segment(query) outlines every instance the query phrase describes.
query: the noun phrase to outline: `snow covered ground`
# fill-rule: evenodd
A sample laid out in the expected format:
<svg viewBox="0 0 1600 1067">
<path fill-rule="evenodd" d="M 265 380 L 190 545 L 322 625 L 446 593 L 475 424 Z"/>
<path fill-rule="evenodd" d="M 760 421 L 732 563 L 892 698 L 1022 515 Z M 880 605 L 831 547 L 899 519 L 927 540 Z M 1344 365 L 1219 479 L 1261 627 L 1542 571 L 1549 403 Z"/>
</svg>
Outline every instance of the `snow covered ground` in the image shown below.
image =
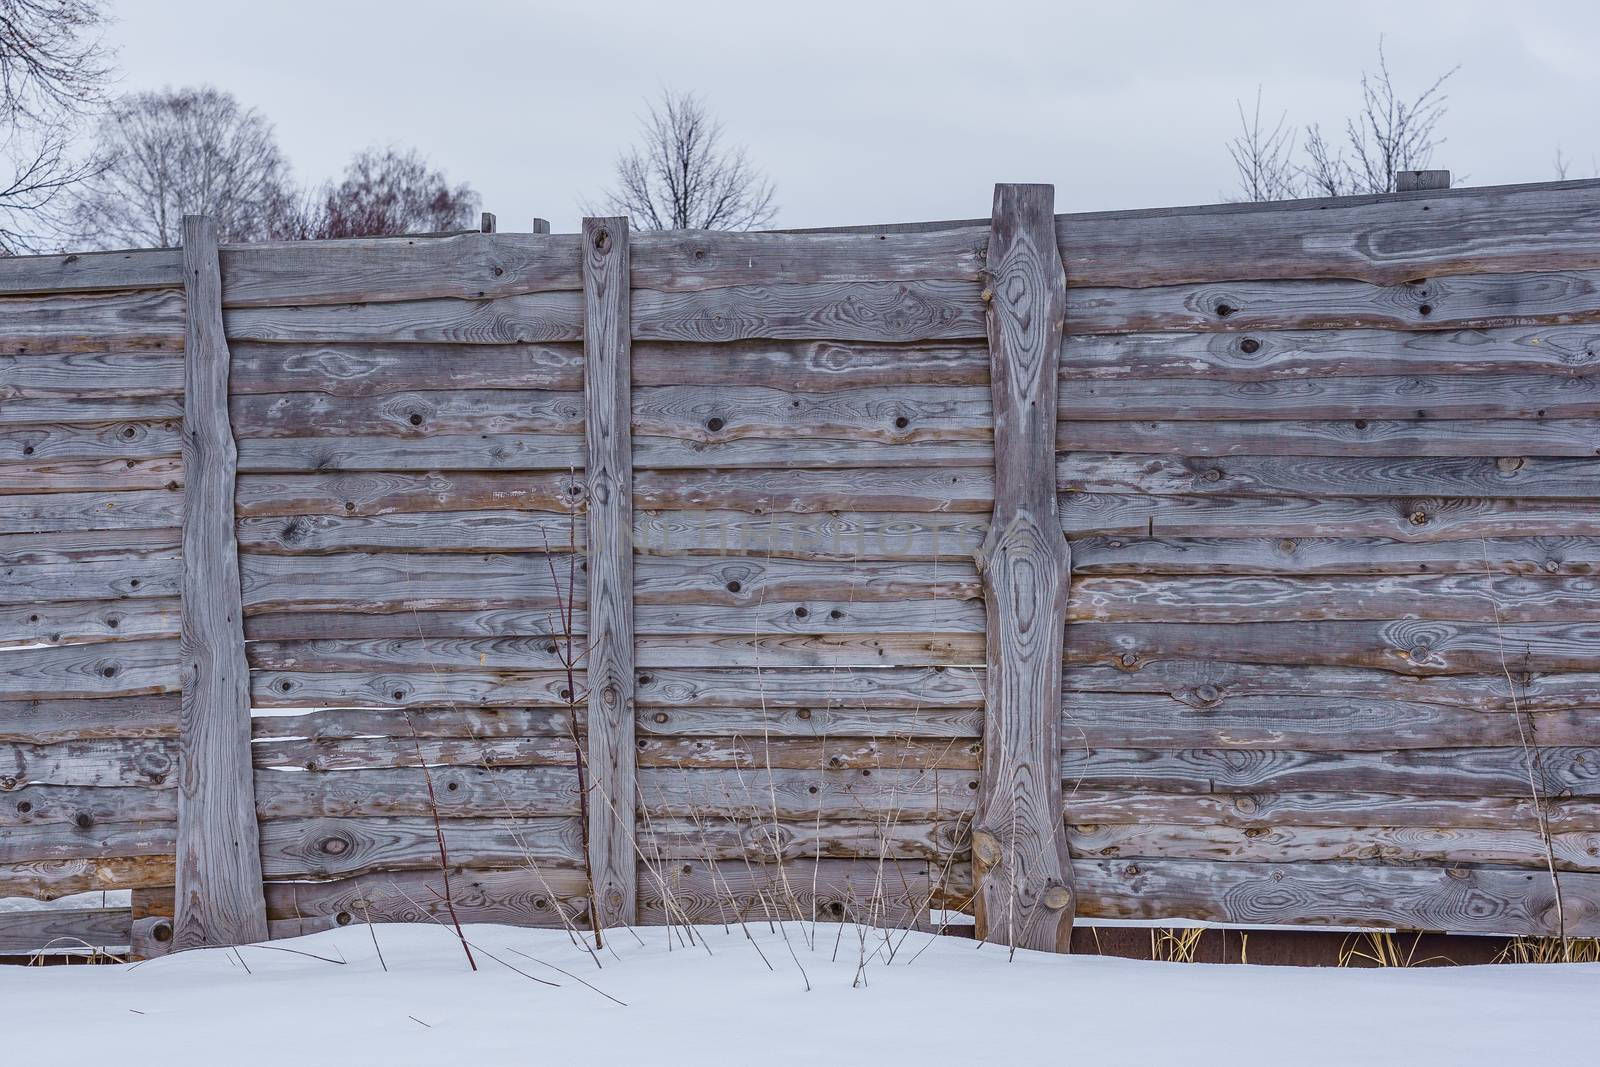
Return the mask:
<svg viewBox="0 0 1600 1067">
<path fill-rule="evenodd" d="M 600 967 L 564 933 L 485 925 L 466 928 L 482 970 L 470 974 L 454 935 L 439 925 L 376 926 L 384 970 L 367 926 L 355 926 L 263 947 L 194 952 L 129 966 L 0 967 L 0 1025 L 7 1064 L 32 1065 L 73 1059 L 110 1063 L 283 1065 L 304 1064 L 840 1064 L 1021 1063 L 1274 1065 L 1404 1064 L 1410 1067 L 1540 1061 L 1590 1064 L 1600 1059 L 1600 965 L 1463 967 L 1420 970 L 1338 970 L 1153 963 L 1110 958 L 1005 952 L 956 938 L 909 933 L 888 964 L 882 934 L 868 932 L 864 952 L 857 927 L 817 926 L 790 925 L 785 932 L 702 929 L 703 945 L 683 946 L 663 928 L 613 933 Z"/>
</svg>

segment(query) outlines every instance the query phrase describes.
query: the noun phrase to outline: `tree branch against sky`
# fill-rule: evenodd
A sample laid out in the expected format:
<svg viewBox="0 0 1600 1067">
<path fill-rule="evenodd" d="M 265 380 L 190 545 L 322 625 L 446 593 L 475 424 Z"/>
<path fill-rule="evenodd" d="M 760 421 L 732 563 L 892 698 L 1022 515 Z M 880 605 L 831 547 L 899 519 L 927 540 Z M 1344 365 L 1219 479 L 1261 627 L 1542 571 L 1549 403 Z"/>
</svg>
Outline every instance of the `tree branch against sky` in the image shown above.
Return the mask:
<svg viewBox="0 0 1600 1067">
<path fill-rule="evenodd" d="M 606 197 L 607 208 L 614 214 L 629 216 L 636 227 L 652 230 L 690 229 L 747 230 L 766 226 L 777 214 L 773 184 L 750 162 L 743 146 L 725 144 L 723 127 L 697 95 L 665 89 L 642 122 L 642 140 L 616 161 L 616 184 Z"/>
</svg>

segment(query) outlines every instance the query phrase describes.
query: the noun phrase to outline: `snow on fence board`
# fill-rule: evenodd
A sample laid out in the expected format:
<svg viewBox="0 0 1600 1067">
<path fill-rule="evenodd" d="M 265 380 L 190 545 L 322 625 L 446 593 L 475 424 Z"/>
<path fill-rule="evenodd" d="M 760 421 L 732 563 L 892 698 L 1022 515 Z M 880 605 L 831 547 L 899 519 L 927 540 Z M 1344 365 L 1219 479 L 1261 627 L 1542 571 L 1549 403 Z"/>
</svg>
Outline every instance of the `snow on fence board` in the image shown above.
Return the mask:
<svg viewBox="0 0 1600 1067">
<path fill-rule="evenodd" d="M 986 312 L 996 297 L 988 220 L 864 231 L 627 234 L 626 329 L 610 333 L 605 376 L 597 373 L 583 235 L 491 234 L 221 247 L 219 308 L 229 355 L 227 418 L 237 452 L 233 512 L 253 741 L 225 770 L 255 810 L 262 884 L 235 887 L 273 936 L 442 913 L 439 822 L 462 920 L 588 926 L 591 875 L 628 885 L 614 911 L 648 923 L 794 914 L 912 923 L 931 908 L 969 907 L 987 870 L 998 894 L 1046 893 L 1018 853 L 1064 843 L 1077 915 L 1396 927 L 1516 934 L 1600 934 L 1600 507 L 1600 183 L 1580 182 L 1285 203 L 1055 216 L 1054 239 L 1066 276 L 1056 384 L 1055 463 L 1025 474 L 1052 498 L 1072 558 L 1059 700 L 1004 727 L 985 697 L 994 656 L 977 556 L 996 510 L 996 424 Z M 151 250 L 0 260 L 0 793 L 0 897 L 42 899 L 131 889 L 132 905 L 0 911 L 4 952 L 80 942 L 152 955 L 173 944 L 182 766 L 198 757 L 182 719 L 185 382 L 188 304 L 180 252 Z M 984 772 L 1000 729 L 1054 736 L 1061 810 L 1040 832 L 973 864 L 970 829 L 1018 782 L 1049 811 L 1054 787 Z M 596 510 L 587 471 L 595 454 L 619 461 L 630 496 Z M 617 458 L 591 416 L 624 395 L 632 446 Z M 591 659 L 591 595 L 605 600 L 608 641 Z M 615 695 L 590 693 L 590 671 L 611 670 Z"/>
</svg>

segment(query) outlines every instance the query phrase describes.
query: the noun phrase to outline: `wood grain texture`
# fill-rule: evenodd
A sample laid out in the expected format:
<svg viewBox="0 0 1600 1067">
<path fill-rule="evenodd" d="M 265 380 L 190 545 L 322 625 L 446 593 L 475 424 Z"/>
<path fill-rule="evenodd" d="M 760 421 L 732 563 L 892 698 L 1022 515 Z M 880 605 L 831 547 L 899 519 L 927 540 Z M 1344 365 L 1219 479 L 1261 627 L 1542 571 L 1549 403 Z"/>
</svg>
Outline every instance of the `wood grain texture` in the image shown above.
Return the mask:
<svg viewBox="0 0 1600 1067">
<path fill-rule="evenodd" d="M 55 293 L 32 296 L 9 296 L 0 300 L 0 350 L 16 355 L 73 352 L 149 351 L 181 352 L 184 344 L 184 298 L 181 292 L 171 289 L 81 293 Z"/>
<path fill-rule="evenodd" d="M 363 343 L 291 345 L 256 342 L 233 342 L 231 390 L 234 396 L 305 392 L 342 396 L 361 396 L 419 390 L 490 389 L 580 391 L 582 386 L 582 349 L 577 343 L 508 345 L 395 344 Z"/>
<path fill-rule="evenodd" d="M 182 688 L 176 898 L 173 944 L 177 949 L 264 941 L 268 935 L 261 887 L 262 875 L 250 763 L 250 693 L 244 641 L 238 553 L 234 530 L 235 447 L 228 417 L 229 354 L 223 330 L 215 222 L 204 216 L 185 216 L 183 256 L 187 311 L 184 453 Z"/>
<path fill-rule="evenodd" d="M 182 605 L 177 597 L 147 600 L 76 601 L 60 603 L 37 603 L 0 609 L 0 640 L 8 644 L 76 644 L 179 637 Z"/>
<path fill-rule="evenodd" d="M 632 291 L 629 226 L 626 217 L 586 218 L 583 223 L 583 260 L 588 532 L 588 648 L 586 666 L 588 805 L 587 859 L 594 886 L 594 909 L 600 926 L 633 925 L 637 920 L 635 715 L 632 420 L 631 353 Z"/>
<path fill-rule="evenodd" d="M 560 767 L 530 765 L 485 767 L 460 765 L 429 768 L 435 787 L 433 800 L 429 798 L 426 781 L 416 768 L 414 751 L 411 764 L 396 768 L 375 768 L 317 773 L 262 768 L 255 773 L 258 813 L 262 819 L 338 817 L 432 817 L 436 805 L 441 819 L 484 817 L 511 819 L 550 816 L 579 816 L 579 801 L 575 771 L 570 764 Z"/>
<path fill-rule="evenodd" d="M 44 699 L 0 702 L 0 740 L 50 743 L 83 738 L 128 737 L 146 738 L 178 736 L 179 700 L 172 694 L 103 699 Z"/>
<path fill-rule="evenodd" d="M 789 342 L 761 340 L 731 344 L 637 341 L 633 346 L 633 377 L 638 387 L 723 386 L 732 381 L 753 387 L 815 392 L 891 385 L 983 386 L 988 384 L 989 362 L 985 343 L 976 339 L 964 342 L 891 344 L 826 341 Z"/>
<path fill-rule="evenodd" d="M 181 251 L 174 249 L 139 249 L 116 251 L 5 257 L 0 266 L 0 295 L 35 293 L 182 287 L 183 281 Z"/>
<path fill-rule="evenodd" d="M 284 307 L 238 307 L 225 313 L 228 340 L 322 344 L 369 343 L 480 344 L 534 344 L 581 341 L 583 317 L 581 294 L 574 292 L 549 292 L 481 299 L 421 299 L 387 303 L 354 303 Z"/>
<path fill-rule="evenodd" d="M 1075 909 L 1072 868 L 1062 827 L 1061 781 L 1050 769 L 1050 756 L 1059 750 L 1057 697 L 1071 564 L 1051 493 L 1059 354 L 1067 288 L 1053 229 L 1053 186 L 1000 185 L 995 188 L 993 225 L 986 269 L 987 327 L 990 347 L 995 449 L 994 509 L 989 533 L 975 557 L 987 611 L 986 683 L 982 781 L 972 835 L 977 937 L 1015 947 L 1066 952 Z"/>
<path fill-rule="evenodd" d="M 749 556 L 840 562 L 885 559 L 969 561 L 980 546 L 988 528 L 988 514 L 904 512 L 837 511 L 753 514 L 728 507 L 635 512 L 635 546 L 640 555 Z"/>
<path fill-rule="evenodd" d="M 1600 538 L 1557 534 L 1536 537 L 1471 539 L 1456 541 L 1412 542 L 1373 538 L 1247 538 L 1086 537 L 1074 539 L 1075 572 L 1082 575 L 1118 574 L 1179 575 L 1244 574 L 1394 574 L 1399 575 L 1455 573 L 1537 575 L 1593 575 L 1600 567 Z"/>
<path fill-rule="evenodd" d="M 241 545 L 259 553 L 310 554 L 349 551 L 401 551 L 466 552 L 567 551 L 570 536 L 583 545 L 586 537 L 586 517 L 581 514 L 526 512 L 499 508 L 494 509 L 436 512 L 421 511 L 356 516 L 351 508 L 341 515 L 313 515 L 241 517 L 236 525 Z"/>
<path fill-rule="evenodd" d="M 230 407 L 239 438 L 326 437 L 418 437 L 440 434 L 525 432 L 533 429 L 553 433 L 581 432 L 583 420 L 582 399 L 577 393 L 547 390 L 513 389 L 461 390 L 446 391 L 427 390 L 348 396 L 309 392 L 267 393 L 234 397 Z"/>
<path fill-rule="evenodd" d="M 125 908 L 54 908 L 28 911 L 11 911 L 0 913 L 0 954 L 15 955 L 42 951 L 47 954 L 82 952 L 84 945 L 111 950 L 125 949 L 131 942 L 131 913 Z"/>
<path fill-rule="evenodd" d="M 270 879 L 335 878 L 381 871 L 432 870 L 437 873 L 439 848 L 433 818 L 429 817 L 281 819 L 265 820 L 261 826 L 262 867 Z M 451 861 L 462 866 L 504 867 L 548 864 L 569 867 L 581 864 L 582 854 L 577 818 L 540 818 L 521 820 L 468 818 L 441 820 Z"/>
<path fill-rule="evenodd" d="M 1201 456 L 1264 455 L 1294 456 L 1525 457 L 1557 456 L 1592 457 L 1600 447 L 1600 419 L 1377 419 L 1357 418 L 1318 420 L 1289 419 L 1273 421 L 1240 420 L 1191 422 L 1156 420 L 1105 421 L 1061 420 L 1057 428 L 1057 446 L 1060 451 L 1115 452 Z"/>
<path fill-rule="evenodd" d="M 437 871 L 387 871 L 324 882 L 287 881 L 270 883 L 266 890 L 268 916 L 274 938 L 292 937 L 362 922 L 448 922 L 448 911 L 440 899 L 443 889 Z M 529 927 L 583 927 L 587 925 L 587 886 L 582 871 L 542 863 L 532 870 L 523 863 L 504 869 L 477 869 L 455 872 L 451 879 L 451 903 L 462 922 L 496 923 Z"/>
<path fill-rule="evenodd" d="M 0 355 L 0 397 L 7 399 L 59 397 L 66 399 L 181 396 L 183 384 L 183 363 L 180 353 L 172 352 L 81 353 Z"/>
<path fill-rule="evenodd" d="M 1082 788 L 1073 793 L 1072 817 L 1088 824 L 1162 823 L 1245 829 L 1279 826 L 1318 827 L 1382 826 L 1391 827 L 1447 827 L 1538 830 L 1539 810 L 1530 797 L 1420 796 L 1355 792 L 1248 792 L 1201 795 L 1155 792 L 1136 788 L 1125 790 Z M 1580 831 L 1594 828 L 1600 815 L 1600 803 L 1592 799 L 1570 798 L 1545 800 L 1551 829 Z"/>
<path fill-rule="evenodd" d="M 96 858 L 84 857 L 61 860 L 31 861 L 0 866 L 0 896 L 20 896 L 43 900 L 50 900 L 81 892 L 171 886 L 176 875 L 172 855 L 153 856 Z"/>
<path fill-rule="evenodd" d="M 26 426 L 0 430 L 0 460 L 8 464 L 20 462 L 75 462 L 115 459 L 153 459 L 180 454 L 180 421 L 175 418 L 162 421 L 131 421 L 119 423 L 67 423 Z"/>
</svg>

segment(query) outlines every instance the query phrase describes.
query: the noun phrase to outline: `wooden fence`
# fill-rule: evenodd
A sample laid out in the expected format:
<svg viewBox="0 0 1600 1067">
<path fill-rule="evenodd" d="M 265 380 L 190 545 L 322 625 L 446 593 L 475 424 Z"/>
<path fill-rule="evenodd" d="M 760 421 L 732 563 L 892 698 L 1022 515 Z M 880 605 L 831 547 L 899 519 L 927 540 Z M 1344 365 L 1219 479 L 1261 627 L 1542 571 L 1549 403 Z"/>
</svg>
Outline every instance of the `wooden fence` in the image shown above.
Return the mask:
<svg viewBox="0 0 1600 1067">
<path fill-rule="evenodd" d="M 1046 948 L 1064 945 L 1072 915 L 1600 935 L 1600 182 L 1579 183 L 1058 217 L 1047 187 L 999 186 L 992 220 L 856 232 L 630 234 L 623 219 L 587 220 L 582 234 L 483 234 L 217 248 L 205 221 L 190 220 L 183 249 L 0 260 L 0 899 L 131 889 L 131 905 L 0 914 L 0 955 L 62 936 L 155 951 L 440 914 L 438 814 L 462 920 L 587 926 L 591 896 L 605 924 L 788 915 L 897 923 L 970 902 L 991 939 Z"/>
</svg>

